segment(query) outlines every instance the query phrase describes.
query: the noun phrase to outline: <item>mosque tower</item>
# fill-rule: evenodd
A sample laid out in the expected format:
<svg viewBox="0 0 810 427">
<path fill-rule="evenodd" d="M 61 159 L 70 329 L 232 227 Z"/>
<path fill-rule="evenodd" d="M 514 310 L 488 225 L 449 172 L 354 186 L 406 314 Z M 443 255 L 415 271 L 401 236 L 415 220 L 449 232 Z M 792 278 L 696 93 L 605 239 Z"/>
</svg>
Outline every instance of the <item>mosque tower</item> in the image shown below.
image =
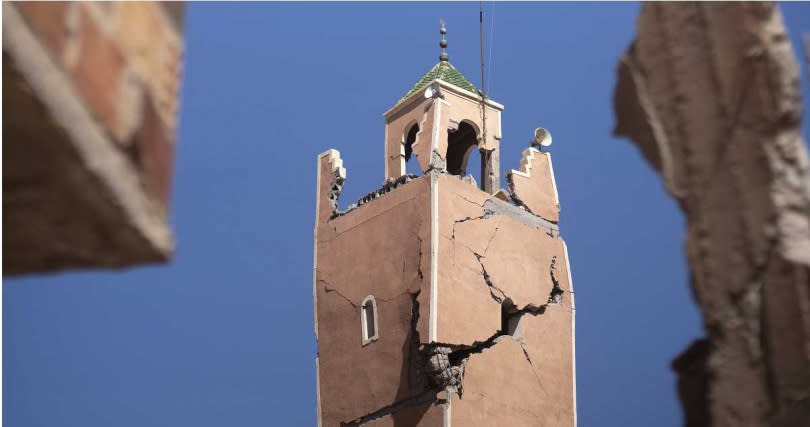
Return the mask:
<svg viewBox="0 0 810 427">
<path fill-rule="evenodd" d="M 541 150 L 551 137 L 541 128 L 521 157 L 519 169 L 506 172 L 506 189 L 500 189 L 499 153 L 503 105 L 487 98 L 449 62 L 445 28 L 442 24 L 439 61 L 385 114 L 385 183 L 342 211 L 337 204 L 346 175 L 339 152 L 331 149 L 318 156 L 314 275 L 315 332 L 318 341 L 317 372 L 317 417 L 319 426 L 576 426 L 576 412 L 573 291 L 566 246 L 558 228 L 559 204 L 550 153 Z M 480 174 L 471 174 L 479 165 L 467 164 L 472 150 L 480 151 Z M 405 173 L 409 161 L 420 174 Z"/>
</svg>

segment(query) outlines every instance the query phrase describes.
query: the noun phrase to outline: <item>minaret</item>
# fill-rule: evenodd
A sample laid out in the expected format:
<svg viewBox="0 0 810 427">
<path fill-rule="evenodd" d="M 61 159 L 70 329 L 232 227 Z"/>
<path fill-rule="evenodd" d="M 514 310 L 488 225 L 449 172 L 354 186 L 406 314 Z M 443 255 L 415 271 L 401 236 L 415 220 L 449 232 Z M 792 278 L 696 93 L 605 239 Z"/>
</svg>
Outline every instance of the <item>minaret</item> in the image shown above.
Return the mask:
<svg viewBox="0 0 810 427">
<path fill-rule="evenodd" d="M 519 169 L 506 173 L 508 188 L 499 190 L 499 154 L 502 105 L 482 97 L 479 90 L 450 63 L 443 24 L 440 60 L 385 114 L 385 184 L 342 211 L 337 202 L 346 176 L 339 153 L 331 149 L 318 156 L 314 278 L 315 328 L 318 344 L 318 424 L 325 426 L 361 425 L 394 426 L 576 426 L 574 346 L 574 302 L 567 251 L 558 229 L 559 205 L 550 154 L 529 146 L 523 153 Z M 468 175 L 467 157 L 474 148 L 482 152 L 481 174 Z M 405 174 L 407 161 L 416 161 L 421 174 Z M 481 135 L 485 107 L 487 136 Z"/>
</svg>

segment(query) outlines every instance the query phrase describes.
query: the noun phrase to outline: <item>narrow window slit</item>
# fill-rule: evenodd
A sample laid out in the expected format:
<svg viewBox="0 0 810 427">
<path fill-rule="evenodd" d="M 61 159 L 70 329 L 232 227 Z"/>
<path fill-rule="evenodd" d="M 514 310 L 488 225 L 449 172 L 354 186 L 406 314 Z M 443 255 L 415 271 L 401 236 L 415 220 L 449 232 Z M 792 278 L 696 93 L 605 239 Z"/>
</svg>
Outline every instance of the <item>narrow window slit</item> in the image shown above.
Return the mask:
<svg viewBox="0 0 810 427">
<path fill-rule="evenodd" d="M 369 295 L 363 301 L 361 308 L 362 345 L 366 345 L 378 339 L 378 326 L 376 301 L 373 296 Z"/>
</svg>

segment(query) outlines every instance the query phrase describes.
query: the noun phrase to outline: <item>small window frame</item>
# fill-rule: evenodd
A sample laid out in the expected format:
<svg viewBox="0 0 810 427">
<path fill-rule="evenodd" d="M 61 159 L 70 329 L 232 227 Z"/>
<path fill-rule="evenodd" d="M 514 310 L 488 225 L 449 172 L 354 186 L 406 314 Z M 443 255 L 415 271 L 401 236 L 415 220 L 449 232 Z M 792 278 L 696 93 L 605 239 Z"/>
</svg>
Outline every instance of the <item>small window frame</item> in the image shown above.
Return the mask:
<svg viewBox="0 0 810 427">
<path fill-rule="evenodd" d="M 376 301 L 375 297 L 372 295 L 368 295 L 363 301 L 360 307 L 361 335 L 362 343 L 363 346 L 367 345 L 379 339 L 379 319 Z M 369 335 L 367 308 L 369 304 L 372 311 L 373 330 L 374 334 L 373 335 Z"/>
</svg>

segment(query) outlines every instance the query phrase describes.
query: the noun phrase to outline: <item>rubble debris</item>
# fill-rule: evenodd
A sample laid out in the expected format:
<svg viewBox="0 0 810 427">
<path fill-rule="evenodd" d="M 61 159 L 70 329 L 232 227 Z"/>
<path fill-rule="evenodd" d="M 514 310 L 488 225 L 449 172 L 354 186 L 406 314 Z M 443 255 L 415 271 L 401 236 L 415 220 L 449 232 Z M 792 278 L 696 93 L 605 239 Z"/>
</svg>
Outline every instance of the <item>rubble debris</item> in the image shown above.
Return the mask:
<svg viewBox="0 0 810 427">
<path fill-rule="evenodd" d="M 447 346 L 438 345 L 429 347 L 425 356 L 427 360 L 425 368 L 426 373 L 430 378 L 431 382 L 437 387 L 455 392 L 461 394 L 462 379 L 464 366 L 466 359 L 462 359 L 458 365 L 452 365 L 450 361 L 450 356 L 453 352 L 453 349 Z"/>
<path fill-rule="evenodd" d="M 353 420 L 339 423 L 341 427 L 358 427 L 380 418 L 394 414 L 404 409 L 432 402 L 436 404 L 445 404 L 437 398 L 435 390 L 428 390 L 416 396 L 406 399 L 398 401 L 381 409 L 357 418 Z"/>
</svg>

